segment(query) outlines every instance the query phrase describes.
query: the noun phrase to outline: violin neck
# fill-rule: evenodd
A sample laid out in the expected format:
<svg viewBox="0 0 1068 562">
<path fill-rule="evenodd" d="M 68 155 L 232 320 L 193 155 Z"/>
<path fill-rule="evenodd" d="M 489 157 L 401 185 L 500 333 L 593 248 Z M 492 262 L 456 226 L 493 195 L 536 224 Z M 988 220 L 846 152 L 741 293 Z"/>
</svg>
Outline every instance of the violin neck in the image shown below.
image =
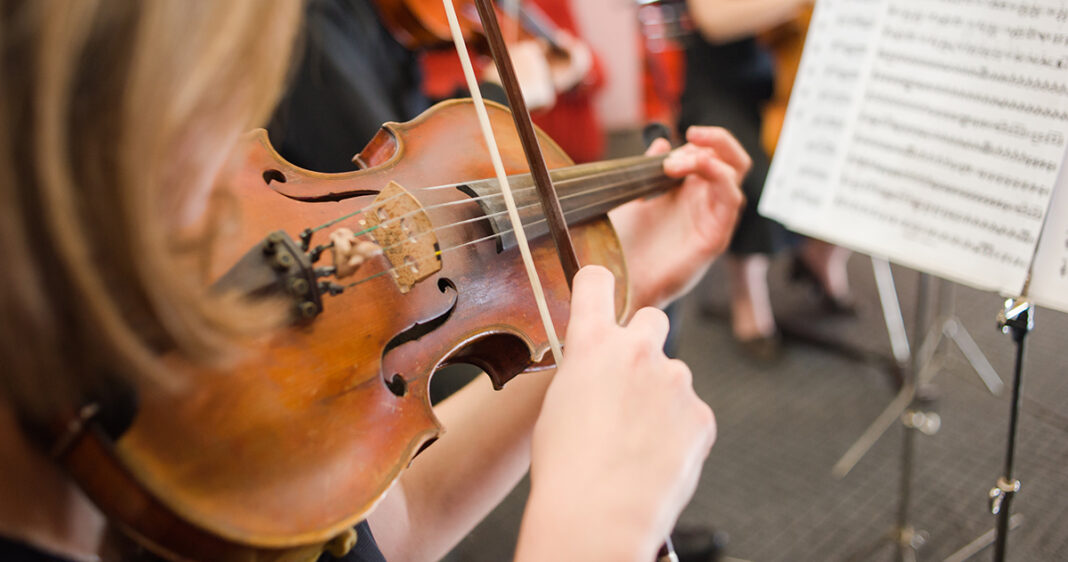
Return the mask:
<svg viewBox="0 0 1068 562">
<path fill-rule="evenodd" d="M 519 5 L 519 19 L 524 28 L 536 37 L 546 40 L 551 48 L 558 53 L 566 53 L 567 51 L 556 39 L 560 32 L 555 23 L 536 5 L 532 3 L 525 3 Z"/>
<path fill-rule="evenodd" d="M 663 162 L 667 155 L 653 156 L 638 156 L 579 165 L 557 170 L 550 173 L 568 224 L 576 224 L 605 214 L 612 209 L 637 198 L 647 197 L 676 187 L 682 180 L 667 177 L 663 171 Z M 525 197 L 530 203 L 537 201 L 536 193 Z M 538 216 L 541 209 L 536 209 L 533 215 Z"/>
<path fill-rule="evenodd" d="M 666 176 L 663 171 L 664 155 L 654 156 L 638 156 L 579 165 L 552 170 L 550 174 L 567 223 L 573 225 L 604 215 L 610 210 L 632 200 L 653 195 L 674 188 L 682 180 Z M 487 196 L 500 192 L 495 178 L 466 184 L 461 189 L 478 198 L 498 238 L 502 250 L 514 247 L 515 240 L 502 197 Z M 525 232 L 532 239 L 548 234 L 549 230 L 530 174 L 509 176 L 509 181 Z"/>
</svg>

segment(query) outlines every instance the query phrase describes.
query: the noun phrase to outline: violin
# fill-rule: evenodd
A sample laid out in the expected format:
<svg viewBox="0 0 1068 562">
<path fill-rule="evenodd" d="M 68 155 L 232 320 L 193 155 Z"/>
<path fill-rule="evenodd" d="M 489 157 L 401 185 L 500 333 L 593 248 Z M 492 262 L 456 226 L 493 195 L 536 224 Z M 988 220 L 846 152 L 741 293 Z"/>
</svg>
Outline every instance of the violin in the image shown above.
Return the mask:
<svg viewBox="0 0 1068 562">
<path fill-rule="evenodd" d="M 237 231 L 215 249 L 210 261 L 217 288 L 279 300 L 290 309 L 293 324 L 224 372 L 184 369 L 188 383 L 178 390 L 145 385 L 136 389 L 139 405 L 133 424 L 115 440 L 89 422 L 66 443 L 58 459 L 91 499 L 108 515 L 157 552 L 173 559 L 224 560 L 313 560 L 324 548 L 340 556 L 354 544 L 353 525 L 365 518 L 415 456 L 443 432 L 427 397 L 430 377 L 441 366 L 462 361 L 484 369 L 498 389 L 519 373 L 552 367 L 546 333 L 533 306 L 515 242 L 490 168 L 484 159 L 457 156 L 484 150 L 470 101 L 448 101 L 407 123 L 388 123 L 354 159 L 358 171 L 336 174 L 313 173 L 286 162 L 271 146 L 263 130 L 245 136 L 224 181 L 235 194 L 241 218 Z M 580 262 L 606 266 L 616 277 L 616 308 L 621 319 L 627 308 L 627 273 L 620 245 L 605 212 L 627 201 L 670 189 L 680 182 L 663 174 L 661 157 L 639 157 L 575 166 L 550 138 L 538 134 Z M 569 296 L 567 282 L 540 210 L 510 114 L 503 106 L 490 105 L 490 118 L 542 278 L 552 317 L 561 331 L 567 328 Z M 338 263 L 330 264 L 332 230 L 350 228 L 349 237 L 377 248 L 352 272 L 341 278 Z"/>
<path fill-rule="evenodd" d="M 444 8 L 440 0 L 374 0 L 383 22 L 397 41 L 410 50 L 432 49 L 452 46 L 452 39 Z M 532 38 L 544 39 L 551 49 L 560 54 L 566 54 L 566 49 L 556 39 L 559 31 L 542 13 L 525 6 L 519 6 L 516 16 L 518 21 L 499 9 L 494 10 L 502 28 L 513 30 L 512 36 L 505 38 L 511 41 Z M 484 42 L 485 32 L 473 0 L 454 1 L 463 38 L 469 42 Z"/>
<path fill-rule="evenodd" d="M 495 7 L 494 12 L 505 37 L 512 55 L 519 60 L 519 79 L 530 110 L 546 109 L 552 106 L 558 94 L 573 90 L 587 80 L 594 68 L 594 55 L 587 45 L 556 26 L 535 4 L 521 4 L 513 15 Z M 452 40 L 444 9 L 440 0 L 374 0 L 383 22 L 397 41 L 410 50 L 420 51 L 425 75 L 424 92 L 433 99 L 447 98 L 465 87 L 455 54 L 451 50 Z M 458 21 L 464 38 L 477 54 L 489 54 L 486 33 L 473 0 L 455 2 Z M 487 81 L 500 82 L 491 65 L 487 65 Z"/>
</svg>

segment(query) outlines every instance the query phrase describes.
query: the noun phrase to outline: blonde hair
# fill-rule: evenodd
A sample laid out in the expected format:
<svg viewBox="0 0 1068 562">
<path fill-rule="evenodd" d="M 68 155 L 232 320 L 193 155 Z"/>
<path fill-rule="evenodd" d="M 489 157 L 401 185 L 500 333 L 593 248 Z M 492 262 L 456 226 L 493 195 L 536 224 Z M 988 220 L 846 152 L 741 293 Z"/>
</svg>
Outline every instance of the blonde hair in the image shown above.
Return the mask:
<svg viewBox="0 0 1068 562">
<path fill-rule="evenodd" d="M 215 362 L 263 324 L 240 302 L 212 297 L 173 240 L 174 217 L 212 179 L 203 175 L 238 133 L 264 121 L 273 107 L 285 77 L 302 5 L 291 0 L 26 0 L 0 3 L 0 389 L 22 414 L 44 420 L 73 407 L 109 376 L 174 378 L 159 357 L 172 350 L 195 362 Z"/>
</svg>

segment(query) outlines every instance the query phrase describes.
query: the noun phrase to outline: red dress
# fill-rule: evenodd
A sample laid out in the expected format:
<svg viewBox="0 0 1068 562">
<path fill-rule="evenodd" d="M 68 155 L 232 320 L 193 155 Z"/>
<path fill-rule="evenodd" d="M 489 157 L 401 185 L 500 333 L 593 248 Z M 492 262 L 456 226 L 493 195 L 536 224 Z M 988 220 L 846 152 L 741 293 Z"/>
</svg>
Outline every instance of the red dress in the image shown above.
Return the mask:
<svg viewBox="0 0 1068 562">
<path fill-rule="evenodd" d="M 603 76 L 595 54 L 593 64 L 586 78 L 575 87 L 565 92 L 557 92 L 556 102 L 551 108 L 532 112 L 532 120 L 561 146 L 576 163 L 601 160 L 604 152 L 604 135 L 593 105 L 593 98 L 603 83 Z M 447 50 L 426 52 L 422 57 L 424 73 L 424 92 L 433 99 L 441 99 L 455 96 L 458 91 L 466 91 L 459 61 L 455 53 Z M 525 0 L 539 7 L 557 27 L 578 37 L 579 35 L 570 6 L 570 0 Z M 474 57 L 476 66 L 490 64 L 486 57 Z"/>
</svg>

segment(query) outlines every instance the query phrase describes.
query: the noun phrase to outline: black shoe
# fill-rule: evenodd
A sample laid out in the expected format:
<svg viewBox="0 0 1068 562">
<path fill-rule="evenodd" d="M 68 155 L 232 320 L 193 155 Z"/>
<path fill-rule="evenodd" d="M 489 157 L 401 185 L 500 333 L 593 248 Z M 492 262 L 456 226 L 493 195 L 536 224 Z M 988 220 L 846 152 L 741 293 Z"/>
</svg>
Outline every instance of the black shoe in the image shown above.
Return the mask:
<svg viewBox="0 0 1068 562">
<path fill-rule="evenodd" d="M 684 528 L 673 530 L 671 537 L 679 562 L 716 562 L 721 559 L 729 541 L 728 535 L 722 531 L 717 531 L 712 528 Z"/>
<path fill-rule="evenodd" d="M 837 297 L 830 294 L 818 276 L 799 255 L 795 255 L 791 265 L 789 277 L 792 282 L 799 283 L 803 282 L 811 285 L 818 295 L 822 308 L 830 314 L 841 316 L 856 316 L 857 312 L 855 299 L 849 294 Z"/>
</svg>

